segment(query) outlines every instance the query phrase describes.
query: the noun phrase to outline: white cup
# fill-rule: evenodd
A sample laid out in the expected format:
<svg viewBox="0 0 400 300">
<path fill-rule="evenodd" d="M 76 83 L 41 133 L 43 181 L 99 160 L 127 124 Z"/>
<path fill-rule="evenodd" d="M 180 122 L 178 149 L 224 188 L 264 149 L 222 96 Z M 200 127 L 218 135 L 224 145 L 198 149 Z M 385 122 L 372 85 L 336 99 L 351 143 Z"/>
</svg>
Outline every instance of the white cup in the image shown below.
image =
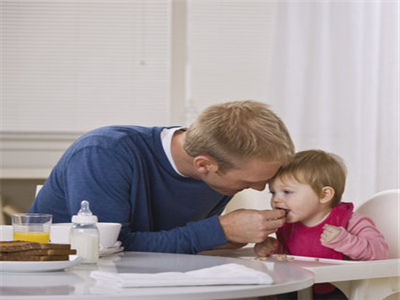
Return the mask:
<svg viewBox="0 0 400 300">
<path fill-rule="evenodd" d="M 121 224 L 119 223 L 98 222 L 96 225 L 99 231 L 100 245 L 100 249 L 106 249 L 111 247 L 117 242 L 119 233 L 121 228 Z M 71 223 L 53 223 L 50 229 L 50 243 L 70 243 L 69 238 L 70 230 L 73 224 Z"/>
<path fill-rule="evenodd" d="M 11 225 L 3 225 L 1 226 L 0 227 L 0 241 L 12 241 L 13 239 L 13 229 Z"/>
</svg>

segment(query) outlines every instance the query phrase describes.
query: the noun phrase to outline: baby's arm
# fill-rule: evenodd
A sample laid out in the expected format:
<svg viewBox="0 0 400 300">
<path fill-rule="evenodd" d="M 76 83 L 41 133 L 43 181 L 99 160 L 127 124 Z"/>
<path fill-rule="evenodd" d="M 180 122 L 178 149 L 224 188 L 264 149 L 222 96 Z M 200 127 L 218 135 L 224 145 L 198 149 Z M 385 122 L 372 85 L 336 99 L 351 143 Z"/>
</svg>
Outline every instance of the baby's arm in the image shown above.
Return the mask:
<svg viewBox="0 0 400 300">
<path fill-rule="evenodd" d="M 330 225 L 324 226 L 324 230 L 321 236 L 321 241 L 324 246 L 334 249 L 336 251 L 340 252 L 354 260 L 373 260 L 384 259 L 387 257 L 388 247 L 382 235 L 375 226 L 373 222 L 370 218 L 361 215 L 357 213 L 353 213 L 348 222 L 346 229 L 342 227 L 337 227 Z"/>
<path fill-rule="evenodd" d="M 278 253 L 279 249 L 277 248 L 281 248 L 277 239 L 272 237 L 267 237 L 264 241 L 259 243 L 255 244 L 254 249 L 254 251 L 258 256 L 265 257 L 275 253 Z"/>
</svg>

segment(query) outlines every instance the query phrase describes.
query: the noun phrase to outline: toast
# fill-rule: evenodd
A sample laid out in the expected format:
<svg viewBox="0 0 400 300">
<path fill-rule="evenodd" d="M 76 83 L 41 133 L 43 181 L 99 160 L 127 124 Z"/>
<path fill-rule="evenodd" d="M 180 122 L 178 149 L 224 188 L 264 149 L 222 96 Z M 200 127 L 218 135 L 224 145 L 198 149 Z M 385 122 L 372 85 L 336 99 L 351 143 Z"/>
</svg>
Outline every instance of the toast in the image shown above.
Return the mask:
<svg viewBox="0 0 400 300">
<path fill-rule="evenodd" d="M 1 258 L 0 261 L 67 261 L 69 260 L 69 256 L 67 255 L 59 255 L 43 256 L 37 255 L 39 256 L 31 256 L 9 257 Z"/>
<path fill-rule="evenodd" d="M 41 249 L 45 249 L 60 250 L 70 250 L 71 248 L 70 244 L 63 244 L 51 243 L 48 243 L 44 244 L 40 244 Z"/>
<path fill-rule="evenodd" d="M 76 254 L 76 250 L 71 248 L 69 244 L 50 244 L 52 243 L 42 244 L 33 242 L 17 241 L 9 241 L 7 242 L 0 242 L 0 261 L 48 261 L 69 260 L 69 255 Z"/>
<path fill-rule="evenodd" d="M 23 241 L 0 241 L 0 252 L 15 252 L 29 250 L 37 249 L 41 249 L 40 243 Z"/>
<path fill-rule="evenodd" d="M 21 251 L 15 252 L 17 251 L 11 252 L 0 252 L 0 257 L 13 256 L 19 255 L 20 256 L 36 256 L 41 255 L 41 256 L 45 255 L 49 256 L 50 255 L 71 255 L 76 254 L 76 250 L 72 249 L 34 249 L 32 250 L 27 250 Z"/>
</svg>

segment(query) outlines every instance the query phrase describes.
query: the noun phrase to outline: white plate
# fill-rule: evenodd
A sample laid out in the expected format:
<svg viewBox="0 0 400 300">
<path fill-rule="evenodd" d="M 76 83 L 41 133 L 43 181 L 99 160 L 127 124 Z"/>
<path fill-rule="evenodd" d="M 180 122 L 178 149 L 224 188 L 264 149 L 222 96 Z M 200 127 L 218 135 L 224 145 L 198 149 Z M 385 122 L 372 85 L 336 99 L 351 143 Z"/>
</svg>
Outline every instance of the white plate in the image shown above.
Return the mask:
<svg viewBox="0 0 400 300">
<path fill-rule="evenodd" d="M 61 270 L 72 267 L 78 265 L 84 261 L 83 257 L 71 256 L 70 261 L 0 261 L 0 272 L 41 272 Z"/>
</svg>

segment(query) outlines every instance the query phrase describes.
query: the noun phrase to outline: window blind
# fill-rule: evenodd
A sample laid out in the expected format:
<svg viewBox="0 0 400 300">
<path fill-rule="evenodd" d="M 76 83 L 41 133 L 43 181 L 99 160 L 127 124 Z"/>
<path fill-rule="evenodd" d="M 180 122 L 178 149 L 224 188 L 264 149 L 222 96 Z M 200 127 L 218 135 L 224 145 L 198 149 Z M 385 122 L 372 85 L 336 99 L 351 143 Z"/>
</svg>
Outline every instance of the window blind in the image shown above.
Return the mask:
<svg viewBox="0 0 400 300">
<path fill-rule="evenodd" d="M 4 0 L 1 2 L 2 26 L 2 89 L 0 130 L 4 132 L 84 132 L 96 127 L 112 124 L 164 125 L 169 123 L 170 73 L 170 11 L 171 1 L 161 0 L 132 0 L 128 1 L 108 0 L 87 1 L 71 0 L 51 0 L 46 1 L 26 0 Z"/>
</svg>

